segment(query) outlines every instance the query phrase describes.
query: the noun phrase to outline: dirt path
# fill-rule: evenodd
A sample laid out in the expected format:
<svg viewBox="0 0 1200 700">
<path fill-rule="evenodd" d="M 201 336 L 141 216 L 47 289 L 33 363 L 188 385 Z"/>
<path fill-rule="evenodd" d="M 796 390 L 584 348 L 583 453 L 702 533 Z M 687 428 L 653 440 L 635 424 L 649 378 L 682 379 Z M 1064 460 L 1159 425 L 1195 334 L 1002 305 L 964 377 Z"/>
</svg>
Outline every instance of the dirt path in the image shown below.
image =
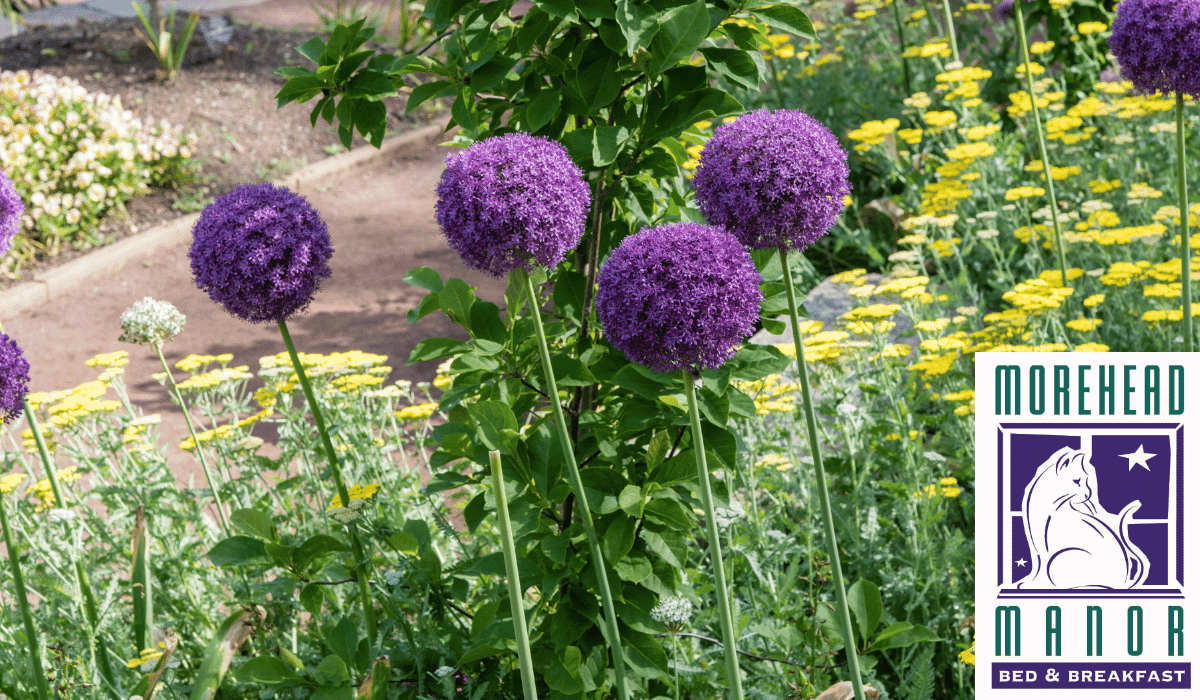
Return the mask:
<svg viewBox="0 0 1200 700">
<path fill-rule="evenodd" d="M 458 277 L 477 288 L 477 296 L 502 305 L 505 281 L 468 269 L 446 242 L 435 220 L 436 189 L 449 148 L 435 146 L 345 172 L 339 179 L 298 189 L 321 214 L 329 228 L 335 253 L 331 261 L 332 272 L 308 310 L 289 321 L 289 329 L 300 352 L 364 351 L 388 356 L 392 371 L 387 380 L 432 381 L 437 361 L 404 366 L 412 349 L 422 338 L 440 336 L 467 339 L 466 333 L 435 313 L 410 326 L 405 317 L 426 291 L 407 285 L 402 278 L 409 269 L 428 265 L 446 278 Z M 177 446 L 189 434 L 181 414 L 151 375 L 162 369 L 152 349 L 118 342 L 121 313 L 146 295 L 173 303 L 187 318 L 184 331 L 163 349 L 170 365 L 189 354 L 234 354 L 234 365 L 246 365 L 257 372 L 259 358 L 286 350 L 275 324 L 253 325 L 232 317 L 193 285 L 188 256 L 188 242 L 146 257 L 135 257 L 119 268 L 85 281 L 74 294 L 62 296 L 35 310 L 3 322 L 3 330 L 19 342 L 31 365 L 31 391 L 67 389 L 96 378 L 98 371 L 83 364 L 96 354 L 126 349 L 131 357 L 125 375 L 132 402 L 146 413 L 160 413 L 164 419 L 159 427 L 173 473 L 183 486 L 198 467 L 196 460 Z M 254 433 L 270 443 L 274 436 L 262 425 Z M 279 454 L 265 445 L 261 453 L 273 457 Z"/>
</svg>

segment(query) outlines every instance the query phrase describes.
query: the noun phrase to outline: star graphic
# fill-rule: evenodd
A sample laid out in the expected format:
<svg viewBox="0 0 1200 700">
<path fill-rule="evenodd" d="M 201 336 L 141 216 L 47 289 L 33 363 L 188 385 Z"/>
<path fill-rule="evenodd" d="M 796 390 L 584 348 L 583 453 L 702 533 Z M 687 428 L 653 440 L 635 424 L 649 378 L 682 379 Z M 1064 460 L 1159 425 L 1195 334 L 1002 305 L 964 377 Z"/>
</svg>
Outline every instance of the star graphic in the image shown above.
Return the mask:
<svg viewBox="0 0 1200 700">
<path fill-rule="evenodd" d="M 1023 567 L 1027 565 L 1027 561 L 1023 558 L 1021 559 L 1015 561 L 1017 562 L 1015 562 L 1019 567 Z"/>
<path fill-rule="evenodd" d="M 1157 454 L 1144 452 L 1144 444 L 1139 446 L 1136 452 L 1121 455 L 1119 456 L 1129 459 L 1128 470 L 1131 471 L 1134 466 L 1140 466 L 1149 471 L 1148 460 Z"/>
</svg>

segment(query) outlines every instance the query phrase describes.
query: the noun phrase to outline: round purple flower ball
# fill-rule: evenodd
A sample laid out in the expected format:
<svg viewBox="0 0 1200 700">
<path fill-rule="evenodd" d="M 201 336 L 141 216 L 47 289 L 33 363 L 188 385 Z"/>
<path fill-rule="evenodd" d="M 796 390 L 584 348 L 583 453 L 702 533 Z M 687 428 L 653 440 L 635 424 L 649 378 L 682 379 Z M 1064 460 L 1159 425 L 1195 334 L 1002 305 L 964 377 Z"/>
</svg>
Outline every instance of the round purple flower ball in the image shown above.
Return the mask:
<svg viewBox="0 0 1200 700">
<path fill-rule="evenodd" d="M 469 267 L 500 277 L 519 266 L 531 273 L 530 259 L 547 268 L 554 268 L 564 259 L 567 252 L 577 246 L 583 234 L 591 196 L 582 171 L 571 159 L 565 147 L 552 140 L 523 133 L 511 133 L 485 139 L 447 158 L 446 169 L 437 187 L 436 218 L 451 245 Z"/>
<path fill-rule="evenodd" d="M 6 334 L 0 332 L 0 424 L 6 424 L 17 417 L 23 410 L 25 397 L 28 393 L 29 374 L 30 366 L 21 348 Z"/>
<path fill-rule="evenodd" d="M 327 262 L 333 253 L 327 228 L 314 208 L 302 197 L 285 188 L 265 183 L 239 186 L 205 208 L 194 227 L 190 256 L 192 272 L 196 285 L 231 314 L 252 323 L 284 320 L 308 306 L 323 280 L 332 274 Z"/>
<path fill-rule="evenodd" d="M 827 233 L 844 207 L 843 199 L 850 191 L 847 155 L 828 128 L 800 110 L 758 110 L 741 116 L 731 123 L 720 126 L 702 150 L 692 183 L 700 210 L 710 224 L 722 226 L 746 246 L 753 249 L 776 248 L 799 251 Z"/>
<path fill-rule="evenodd" d="M 706 368 L 717 368 L 734 355 L 738 346 L 753 330 L 762 298 L 760 288 L 761 278 L 748 251 L 731 234 L 719 228 L 696 223 L 676 223 L 646 229 L 626 238 L 608 257 L 599 272 L 596 311 L 608 339 L 631 360 L 662 374 L 687 368 L 693 375 Z"/>
<path fill-rule="evenodd" d="M 1200 97 L 1200 0 L 1123 0 L 1119 4 L 1108 43 L 1119 64 L 1122 75 L 1147 94 L 1155 91 Z"/>
<path fill-rule="evenodd" d="M 11 246 L 13 240 L 20 229 L 22 215 L 25 209 L 23 202 L 13 183 L 6 174 L 0 171 L 0 256 L 7 252 Z"/>
<path fill-rule="evenodd" d="M 1014 13 L 1014 0 L 1003 0 L 993 8 L 993 12 L 996 17 L 1002 19 L 1011 19 Z"/>
</svg>

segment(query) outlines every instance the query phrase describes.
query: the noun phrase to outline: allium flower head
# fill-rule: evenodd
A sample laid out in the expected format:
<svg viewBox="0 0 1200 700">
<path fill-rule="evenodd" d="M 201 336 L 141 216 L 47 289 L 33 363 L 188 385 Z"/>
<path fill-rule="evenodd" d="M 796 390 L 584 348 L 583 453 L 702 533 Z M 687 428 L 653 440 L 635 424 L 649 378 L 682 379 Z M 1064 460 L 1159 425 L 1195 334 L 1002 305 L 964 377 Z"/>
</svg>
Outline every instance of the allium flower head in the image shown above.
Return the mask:
<svg viewBox="0 0 1200 700">
<path fill-rule="evenodd" d="M 1014 0 L 1003 0 L 994 7 L 993 12 L 997 18 L 1008 19 L 1012 17 L 1014 13 Z"/>
<path fill-rule="evenodd" d="M 176 307 L 169 302 L 156 300 L 148 296 L 130 306 L 121 316 L 122 334 L 117 340 L 124 342 L 156 345 L 171 339 L 182 331 L 186 318 Z"/>
<path fill-rule="evenodd" d="M 759 313 L 761 277 L 748 251 L 730 234 L 716 227 L 693 223 L 676 223 L 647 229 L 628 237 L 609 255 L 599 272 L 596 310 L 609 341 L 630 359 L 662 374 L 686 368 L 694 374 L 705 368 L 718 368 L 734 354 L 738 346 L 752 331 Z"/>
<path fill-rule="evenodd" d="M 843 199 L 849 192 L 847 156 L 834 135 L 822 124 L 799 110 L 757 110 L 743 115 L 718 129 L 702 150 L 692 183 L 698 204 L 708 223 L 721 226 L 735 235 L 742 244 L 753 249 L 774 248 L 800 250 L 827 233 L 844 207 Z"/>
<path fill-rule="evenodd" d="M 23 410 L 25 397 L 28 393 L 29 374 L 30 366 L 21 348 L 6 334 L 0 332 L 0 424 L 5 424 L 16 418 Z"/>
<path fill-rule="evenodd" d="M 1122 0 L 1118 6 L 1108 45 L 1116 57 L 1123 76 L 1141 90 L 1149 93 L 1156 91 L 1200 97 L 1200 0 Z"/>
<path fill-rule="evenodd" d="M 0 256 L 7 252 L 20 228 L 21 217 L 25 209 L 24 204 L 14 185 L 5 173 L 0 170 Z"/>
<path fill-rule="evenodd" d="M 332 274 L 327 263 L 333 252 L 326 224 L 304 198 L 285 188 L 264 183 L 239 186 L 205 208 L 194 228 L 190 257 L 193 276 L 197 286 L 233 315 L 253 323 L 284 320 L 307 307 L 324 279 Z"/>
<path fill-rule="evenodd" d="M 566 252 L 577 246 L 584 230 L 591 195 L 581 170 L 571 159 L 564 146 L 552 140 L 523 133 L 511 133 L 482 140 L 463 151 L 449 156 L 444 173 L 437 187 L 437 219 L 450 244 L 470 267 L 501 277 L 520 265 L 531 272 L 530 256 L 539 265 L 552 269 L 563 261 Z"/>
</svg>

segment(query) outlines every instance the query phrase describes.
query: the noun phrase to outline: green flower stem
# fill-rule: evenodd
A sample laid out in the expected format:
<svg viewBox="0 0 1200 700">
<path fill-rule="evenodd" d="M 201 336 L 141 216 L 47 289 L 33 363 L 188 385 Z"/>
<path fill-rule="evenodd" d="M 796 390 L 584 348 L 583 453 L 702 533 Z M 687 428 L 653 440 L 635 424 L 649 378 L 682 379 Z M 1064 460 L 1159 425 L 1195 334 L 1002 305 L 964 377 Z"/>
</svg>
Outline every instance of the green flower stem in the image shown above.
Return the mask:
<svg viewBox="0 0 1200 700">
<path fill-rule="evenodd" d="M 536 332 L 546 380 L 546 384 L 561 445 L 567 462 L 569 479 L 578 504 L 577 511 L 584 525 L 602 599 L 613 658 L 618 700 L 629 700 L 625 677 L 625 659 L 616 614 L 605 565 L 570 438 L 567 432 L 567 424 L 561 407 L 542 321 L 540 316 L 541 310 L 532 280 L 523 268 L 517 267 L 512 273 L 524 279 L 526 291 Z"/>
<path fill-rule="evenodd" d="M 112 687 L 117 687 L 106 646 L 98 632 L 99 620 L 96 601 L 83 565 L 82 557 L 75 557 L 74 568 L 77 587 L 83 599 L 76 602 L 85 615 L 94 638 L 96 655 L 98 659 L 97 665 L 105 681 Z M 48 476 L 57 506 L 61 508 L 67 508 L 67 502 L 56 473 L 55 466 L 51 459 L 33 409 L 26 397 L 23 398 L 24 414 L 35 440 L 39 454 Z"/>
<path fill-rule="evenodd" d="M 522 601 L 522 587 L 520 583 L 516 553 L 503 478 L 501 455 L 499 451 L 489 451 L 489 458 L 493 480 L 493 488 L 507 575 L 507 584 L 513 616 L 518 654 L 525 700 L 537 700 L 536 683 L 532 662 L 527 628 Z"/>
<path fill-rule="evenodd" d="M 952 51 L 953 60 L 957 63 L 961 63 L 960 55 L 957 43 L 954 22 L 949 0 L 943 0 L 943 6 L 945 19 L 947 26 L 947 32 Z"/>
<path fill-rule="evenodd" d="M 831 565 L 837 604 L 837 618 L 842 636 L 852 683 L 856 700 L 865 700 L 860 670 L 846 595 L 833 519 L 829 494 L 822 459 L 817 425 L 804 353 L 794 288 L 786 250 L 780 247 L 779 252 L 788 299 L 791 324 L 794 342 L 809 444 L 813 461 L 826 538 L 826 543 Z"/>
<path fill-rule="evenodd" d="M 19 553 L 15 545 L 4 503 L 4 495 L 0 493 L 0 522 L 14 580 L 15 595 L 22 614 L 26 634 L 31 667 L 37 686 L 38 700 L 50 700 L 51 696 L 46 679 L 40 652 L 40 638 L 35 628 L 28 602 L 24 579 L 19 565 Z"/>
<path fill-rule="evenodd" d="M 701 497 L 705 511 L 710 556 L 715 577 L 715 589 L 724 647 L 728 683 L 733 700 L 742 700 L 744 696 L 737 657 L 736 641 L 737 637 L 730 609 L 729 594 L 724 569 L 719 537 L 717 530 L 709 472 L 707 467 L 695 387 L 696 378 L 686 369 L 681 372 L 689 408 L 693 447 L 696 456 L 697 478 Z"/>
<path fill-rule="evenodd" d="M 294 368 L 300 381 L 319 433 L 333 474 L 338 494 L 343 507 L 348 507 L 350 502 L 348 490 L 342 475 L 338 459 L 310 382 L 299 358 L 285 321 L 280 319 L 278 325 Z M 356 561 L 356 576 L 359 587 L 370 647 L 374 648 L 377 630 L 375 613 L 370 592 L 370 559 L 364 556 L 364 551 L 358 535 L 356 523 L 351 521 L 348 525 L 353 551 Z"/>
<path fill-rule="evenodd" d="M 188 409 L 181 396 L 171 370 L 167 364 L 163 354 L 161 342 L 152 344 L 155 350 L 169 382 L 171 389 L 184 417 L 194 444 L 194 451 L 201 464 L 205 474 L 207 482 L 213 494 L 214 501 L 224 530 L 227 536 L 232 533 L 219 492 L 218 484 L 213 478 L 211 470 L 193 425 Z"/>
<path fill-rule="evenodd" d="M 907 58 L 904 57 L 904 53 L 907 49 L 907 42 L 902 20 L 899 11 L 899 3 L 895 1 L 891 2 L 899 39 L 899 53 L 904 71 L 905 91 L 905 95 L 913 95 L 911 84 L 910 67 Z"/>
<path fill-rule="evenodd" d="M 1046 142 L 1043 130 L 1035 91 L 1028 45 L 1025 30 L 1025 21 L 1019 0 L 1013 4 L 1025 70 L 1027 85 L 1043 168 L 1052 219 L 1054 240 L 1061 277 L 1061 283 L 1064 288 L 1068 286 L 1067 270 L 1064 245 L 1060 228 L 1054 182 L 1051 174 Z"/>
<path fill-rule="evenodd" d="M 1181 241 L 1180 245 L 1182 285 L 1182 308 L 1184 329 L 1185 349 L 1188 353 L 1194 351 L 1194 328 L 1192 312 L 1191 263 L 1191 252 L 1185 154 L 1185 144 L 1184 99 L 1182 93 L 1177 93 L 1176 110 L 1177 181 L 1181 226 Z"/>
</svg>

